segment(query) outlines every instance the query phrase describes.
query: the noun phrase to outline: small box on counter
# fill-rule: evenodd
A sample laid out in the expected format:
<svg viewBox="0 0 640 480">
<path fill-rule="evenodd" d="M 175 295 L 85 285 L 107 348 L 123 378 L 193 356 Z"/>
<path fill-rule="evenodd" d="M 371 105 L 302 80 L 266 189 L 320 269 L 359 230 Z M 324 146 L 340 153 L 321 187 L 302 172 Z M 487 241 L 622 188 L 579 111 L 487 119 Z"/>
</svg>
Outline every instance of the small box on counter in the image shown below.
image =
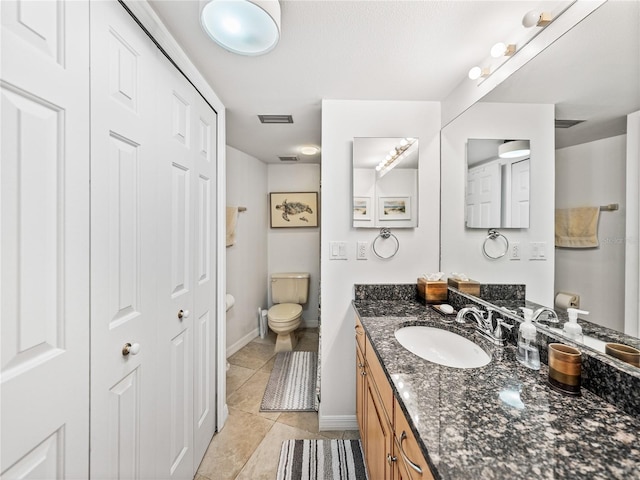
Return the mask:
<svg viewBox="0 0 640 480">
<path fill-rule="evenodd" d="M 468 280 L 464 281 L 452 278 L 448 278 L 448 285 L 458 289 L 461 292 L 471 295 L 480 297 L 480 283 L 476 281 L 472 280 Z"/>
<path fill-rule="evenodd" d="M 448 297 L 448 284 L 443 280 L 433 281 L 429 281 L 424 278 L 418 278 L 417 283 L 419 296 L 428 303 L 441 303 L 446 301 Z"/>
</svg>

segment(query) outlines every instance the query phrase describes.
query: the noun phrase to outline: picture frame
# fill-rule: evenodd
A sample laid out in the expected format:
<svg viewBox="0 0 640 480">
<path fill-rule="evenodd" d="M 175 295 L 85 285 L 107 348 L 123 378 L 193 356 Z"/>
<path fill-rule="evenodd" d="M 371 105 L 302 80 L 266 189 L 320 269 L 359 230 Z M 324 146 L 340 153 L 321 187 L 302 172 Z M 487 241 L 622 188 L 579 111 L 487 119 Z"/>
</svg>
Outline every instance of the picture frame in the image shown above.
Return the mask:
<svg viewBox="0 0 640 480">
<path fill-rule="evenodd" d="M 411 220 L 411 198 L 408 196 L 381 196 L 379 199 L 378 219 L 386 221 L 405 220 Z"/>
<path fill-rule="evenodd" d="M 318 227 L 318 192 L 270 192 L 270 224 L 271 228 L 283 228 Z"/>
<path fill-rule="evenodd" d="M 371 220 L 372 217 L 371 212 L 371 197 L 362 196 L 360 197 L 353 197 L 353 220 Z"/>
</svg>

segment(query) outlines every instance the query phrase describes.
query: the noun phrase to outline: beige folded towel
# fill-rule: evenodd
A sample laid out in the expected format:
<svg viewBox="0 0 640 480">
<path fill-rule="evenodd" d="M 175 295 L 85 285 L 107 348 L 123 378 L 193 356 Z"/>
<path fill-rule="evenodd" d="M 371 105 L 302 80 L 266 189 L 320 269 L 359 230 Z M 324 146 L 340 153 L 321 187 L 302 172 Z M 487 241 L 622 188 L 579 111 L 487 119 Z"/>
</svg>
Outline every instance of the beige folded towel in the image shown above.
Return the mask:
<svg viewBox="0 0 640 480">
<path fill-rule="evenodd" d="M 238 207 L 226 207 L 226 247 L 234 246 L 235 240 L 235 234 L 237 222 L 238 212 Z"/>
<path fill-rule="evenodd" d="M 556 209 L 555 216 L 555 245 L 559 247 L 578 248 L 590 248 L 599 246 L 597 235 L 598 222 L 600 209 L 597 207 L 577 207 L 579 208 Z"/>
</svg>

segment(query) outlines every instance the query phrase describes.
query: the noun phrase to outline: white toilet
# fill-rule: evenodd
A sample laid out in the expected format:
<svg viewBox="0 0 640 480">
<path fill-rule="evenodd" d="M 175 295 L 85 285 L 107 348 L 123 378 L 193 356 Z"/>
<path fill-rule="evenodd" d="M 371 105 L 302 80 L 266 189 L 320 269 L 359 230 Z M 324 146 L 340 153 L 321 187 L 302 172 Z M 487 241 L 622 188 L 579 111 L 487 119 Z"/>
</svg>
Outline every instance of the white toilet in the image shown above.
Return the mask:
<svg viewBox="0 0 640 480">
<path fill-rule="evenodd" d="M 295 331 L 301 323 L 302 317 L 302 305 L 307 302 L 309 286 L 309 273 L 273 273 L 271 277 L 271 294 L 274 305 L 268 310 L 268 326 L 277 336 L 275 348 L 276 352 L 293 350 L 297 342 Z"/>
</svg>

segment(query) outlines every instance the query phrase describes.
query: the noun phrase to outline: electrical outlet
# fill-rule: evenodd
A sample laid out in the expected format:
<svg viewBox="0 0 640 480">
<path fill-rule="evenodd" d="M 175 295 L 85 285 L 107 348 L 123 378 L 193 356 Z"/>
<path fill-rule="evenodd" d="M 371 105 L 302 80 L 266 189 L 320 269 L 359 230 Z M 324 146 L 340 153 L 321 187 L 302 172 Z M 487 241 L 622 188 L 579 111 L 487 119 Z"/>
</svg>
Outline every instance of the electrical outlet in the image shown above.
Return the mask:
<svg viewBox="0 0 640 480">
<path fill-rule="evenodd" d="M 360 260 L 367 260 L 368 256 L 369 242 L 363 241 L 358 241 L 357 244 L 357 259 Z"/>
<path fill-rule="evenodd" d="M 519 242 L 512 242 L 510 246 L 510 259 L 513 260 L 519 260 L 521 259 L 521 255 L 520 244 Z"/>
</svg>

